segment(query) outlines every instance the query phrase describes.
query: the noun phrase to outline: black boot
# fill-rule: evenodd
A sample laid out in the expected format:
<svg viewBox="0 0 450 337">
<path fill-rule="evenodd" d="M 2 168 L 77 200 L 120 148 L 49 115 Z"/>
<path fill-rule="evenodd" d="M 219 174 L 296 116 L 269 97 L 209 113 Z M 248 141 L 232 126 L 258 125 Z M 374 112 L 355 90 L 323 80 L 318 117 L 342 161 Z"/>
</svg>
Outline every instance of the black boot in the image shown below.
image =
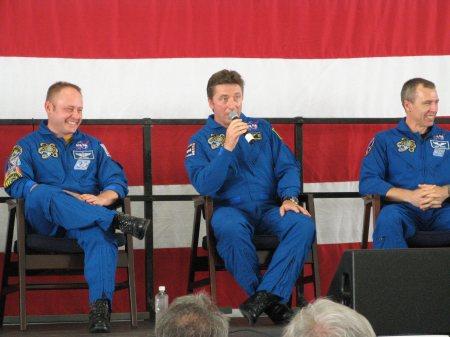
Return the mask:
<svg viewBox="0 0 450 337">
<path fill-rule="evenodd" d="M 269 306 L 269 307 L 264 311 L 274 323 L 275 324 L 286 324 L 290 321 L 294 314 L 293 310 L 286 304 L 279 302 Z"/>
<path fill-rule="evenodd" d="M 251 325 L 255 324 L 259 316 L 268 308 L 279 302 L 279 297 L 273 294 L 269 293 L 265 291 L 258 291 L 238 307 L 245 318 L 246 317 Z"/>
<path fill-rule="evenodd" d="M 113 222 L 113 226 L 121 231 L 125 234 L 129 234 L 139 239 L 143 239 L 148 226 L 150 224 L 150 220 L 142 218 L 135 217 L 128 214 L 118 213 L 114 218 Z"/>
<path fill-rule="evenodd" d="M 97 299 L 91 306 L 91 310 L 89 316 L 89 333 L 110 333 L 110 307 L 108 299 Z"/>
</svg>

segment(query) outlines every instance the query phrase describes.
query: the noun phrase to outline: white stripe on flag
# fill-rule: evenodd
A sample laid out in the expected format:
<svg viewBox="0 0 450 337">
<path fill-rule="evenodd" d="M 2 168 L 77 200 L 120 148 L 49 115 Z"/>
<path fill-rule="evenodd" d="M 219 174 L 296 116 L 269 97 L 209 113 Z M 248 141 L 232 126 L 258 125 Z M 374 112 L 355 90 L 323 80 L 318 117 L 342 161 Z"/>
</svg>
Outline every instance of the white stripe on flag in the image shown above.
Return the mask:
<svg viewBox="0 0 450 337">
<path fill-rule="evenodd" d="M 403 115 L 399 97 L 399 92 L 404 81 L 415 76 L 425 77 L 436 82 L 441 98 L 441 115 L 450 114 L 450 83 L 447 78 L 450 71 L 450 56 L 421 56 L 417 57 L 392 57 L 337 59 L 266 59 L 230 58 L 131 59 L 76 59 L 0 57 L 0 87 L 2 91 L 0 118 L 45 118 L 43 103 L 46 90 L 51 83 L 60 80 L 70 81 L 80 85 L 84 92 L 85 118 L 203 118 L 210 113 L 206 98 L 206 83 L 211 73 L 224 68 L 235 69 L 241 73 L 246 82 L 244 112 L 251 116 L 272 117 L 398 117 Z"/>
</svg>

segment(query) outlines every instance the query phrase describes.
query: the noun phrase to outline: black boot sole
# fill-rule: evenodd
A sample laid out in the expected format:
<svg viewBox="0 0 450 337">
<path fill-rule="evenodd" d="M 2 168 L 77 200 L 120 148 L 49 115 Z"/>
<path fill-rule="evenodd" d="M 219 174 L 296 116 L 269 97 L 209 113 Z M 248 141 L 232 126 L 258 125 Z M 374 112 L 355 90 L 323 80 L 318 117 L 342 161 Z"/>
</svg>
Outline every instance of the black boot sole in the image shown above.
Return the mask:
<svg viewBox="0 0 450 337">
<path fill-rule="evenodd" d="M 253 316 L 251 313 L 241 306 L 239 306 L 239 309 L 241 313 L 248 321 L 249 325 L 253 326 L 255 325 L 258 318 Z"/>
</svg>

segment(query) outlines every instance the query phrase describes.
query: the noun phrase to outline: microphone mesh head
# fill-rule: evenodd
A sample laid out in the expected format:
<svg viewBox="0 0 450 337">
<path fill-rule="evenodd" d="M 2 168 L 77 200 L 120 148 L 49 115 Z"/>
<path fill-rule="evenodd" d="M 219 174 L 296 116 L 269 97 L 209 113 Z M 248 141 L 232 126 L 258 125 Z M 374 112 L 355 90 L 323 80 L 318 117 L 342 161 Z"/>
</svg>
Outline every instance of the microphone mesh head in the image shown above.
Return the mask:
<svg viewBox="0 0 450 337">
<path fill-rule="evenodd" d="M 237 118 L 239 118 L 239 116 L 237 112 L 235 111 L 230 111 L 228 116 L 229 120 L 233 120 Z"/>
</svg>

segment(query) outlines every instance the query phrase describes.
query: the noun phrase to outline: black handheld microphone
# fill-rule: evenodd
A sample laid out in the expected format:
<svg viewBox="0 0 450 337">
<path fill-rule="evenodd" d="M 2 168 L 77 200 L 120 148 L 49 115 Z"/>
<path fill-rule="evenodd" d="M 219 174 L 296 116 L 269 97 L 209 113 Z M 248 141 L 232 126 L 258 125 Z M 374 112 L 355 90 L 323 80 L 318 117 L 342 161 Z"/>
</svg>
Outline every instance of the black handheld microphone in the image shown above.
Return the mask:
<svg viewBox="0 0 450 337">
<path fill-rule="evenodd" d="M 244 133 L 244 136 L 248 143 L 251 144 L 254 142 L 254 137 L 252 134 L 247 131 L 247 132 Z M 235 111 L 230 111 L 229 115 L 228 116 L 231 121 L 236 120 L 234 119 L 239 119 L 239 116 L 237 112 Z"/>
</svg>

